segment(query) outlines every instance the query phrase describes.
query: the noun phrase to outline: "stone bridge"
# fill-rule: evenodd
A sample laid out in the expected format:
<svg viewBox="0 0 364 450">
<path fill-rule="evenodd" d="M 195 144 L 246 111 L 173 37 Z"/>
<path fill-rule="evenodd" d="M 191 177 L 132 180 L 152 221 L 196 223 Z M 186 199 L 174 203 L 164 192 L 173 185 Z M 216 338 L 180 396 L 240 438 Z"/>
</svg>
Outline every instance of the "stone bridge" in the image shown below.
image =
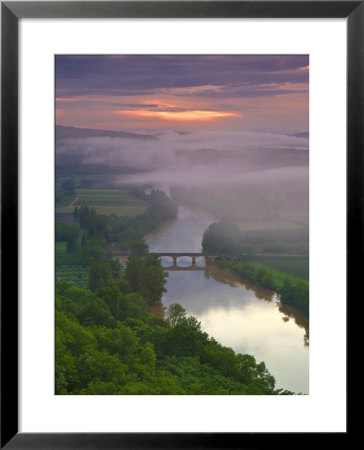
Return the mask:
<svg viewBox="0 0 364 450">
<path fill-rule="evenodd" d="M 171 266 L 165 266 L 164 269 L 169 270 L 204 270 L 204 267 L 196 266 L 196 259 L 199 257 L 203 257 L 207 259 L 205 260 L 215 261 L 222 258 L 232 259 L 236 255 L 228 254 L 209 254 L 198 252 L 150 252 L 150 254 L 159 256 L 160 257 L 171 257 L 173 262 Z M 177 261 L 181 257 L 191 257 L 191 266 L 185 267 L 178 266 Z M 129 253 L 124 253 L 122 254 L 115 255 L 115 257 L 129 256 Z"/>
</svg>

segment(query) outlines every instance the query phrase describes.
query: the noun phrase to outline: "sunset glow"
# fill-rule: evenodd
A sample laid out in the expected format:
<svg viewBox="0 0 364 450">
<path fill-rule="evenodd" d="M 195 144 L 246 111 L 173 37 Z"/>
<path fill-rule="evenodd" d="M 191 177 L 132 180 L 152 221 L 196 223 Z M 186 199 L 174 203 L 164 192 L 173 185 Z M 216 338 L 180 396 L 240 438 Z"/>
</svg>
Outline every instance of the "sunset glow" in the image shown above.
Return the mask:
<svg viewBox="0 0 364 450">
<path fill-rule="evenodd" d="M 55 279 L 56 327 L 55 395 L 158 396 L 204 396 L 309 395 L 310 223 L 310 163 L 320 152 L 327 165 L 321 174 L 323 191 L 328 201 L 326 185 L 337 153 L 325 139 L 310 154 L 309 91 L 309 54 L 220 54 L 222 29 L 216 21 L 216 44 L 210 49 L 218 54 L 158 54 L 112 55 L 72 53 L 55 55 L 55 123 L 51 145 L 34 129 L 40 144 L 29 149 L 29 159 L 42 175 L 54 178 L 52 200 L 55 265 L 48 281 Z M 119 47 L 140 48 L 138 30 L 119 29 L 118 33 L 110 36 L 110 47 L 117 41 Z M 200 28 L 188 26 L 179 37 L 178 52 L 185 49 L 184 41 L 198 31 L 204 46 L 211 44 Z M 316 119 L 321 135 L 332 138 L 336 130 L 324 123 L 331 120 L 325 116 Z M 255 47 L 272 36 L 245 33 Z M 243 34 L 232 29 L 230 51 L 235 41 L 244 49 Z M 156 33 L 169 44 L 175 24 Z M 329 83 L 325 97 L 335 106 L 335 83 Z M 155 39 L 155 29 L 143 26 L 144 42 Z M 44 210 L 39 183 L 35 180 L 38 204 Z M 34 208 L 33 221 L 42 232 L 47 224 L 38 223 Z M 219 411 L 212 413 L 213 427 L 219 424 Z M 332 53 L 326 63 L 335 70 Z M 43 175 L 49 159 L 52 169 Z M 239 417 L 237 422 L 245 430 L 245 422 Z M 169 411 L 171 419 L 177 421 L 173 410 Z M 199 52 L 200 42 L 191 50 Z M 332 74 L 325 70 L 322 80 Z M 41 105 L 34 104 L 35 115 Z"/>
<path fill-rule="evenodd" d="M 207 55 L 172 55 L 168 56 L 124 55 L 111 57 L 99 55 L 61 55 L 56 57 L 56 120 L 59 125 L 106 130 L 167 129 L 180 124 L 186 132 L 198 129 L 211 130 L 249 130 L 290 134 L 308 130 L 308 104 L 309 60 L 308 55 Z"/>
<path fill-rule="evenodd" d="M 127 111 L 118 111 L 117 114 L 123 114 L 132 116 L 143 117 L 159 118 L 167 120 L 186 121 L 194 120 L 203 121 L 208 121 L 228 117 L 239 117 L 242 115 L 240 114 L 228 112 L 208 111 L 202 111 L 198 110 L 177 112 L 175 111 L 159 111 L 137 110 L 131 110 Z"/>
</svg>

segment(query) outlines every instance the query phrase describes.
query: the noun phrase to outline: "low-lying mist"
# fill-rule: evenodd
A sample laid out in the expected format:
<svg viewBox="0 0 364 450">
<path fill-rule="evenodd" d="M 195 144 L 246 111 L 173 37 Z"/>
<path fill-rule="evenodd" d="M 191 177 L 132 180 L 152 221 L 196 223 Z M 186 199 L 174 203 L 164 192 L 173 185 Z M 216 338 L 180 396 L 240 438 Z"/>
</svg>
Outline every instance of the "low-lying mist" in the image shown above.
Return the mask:
<svg viewBox="0 0 364 450">
<path fill-rule="evenodd" d="M 75 129 L 70 127 L 57 127 L 57 139 L 56 158 L 57 168 L 78 167 L 83 174 L 87 167 L 97 167 L 98 183 L 100 183 L 100 174 L 105 171 L 105 186 L 112 182 L 115 187 L 127 184 L 149 186 L 163 189 L 181 203 L 190 204 L 208 210 L 218 217 L 229 217 L 240 223 L 276 223 L 276 227 L 308 226 L 308 138 L 276 134 L 239 131 L 209 131 L 183 132 L 183 130 L 155 131 L 142 130 L 117 133 Z"/>
</svg>

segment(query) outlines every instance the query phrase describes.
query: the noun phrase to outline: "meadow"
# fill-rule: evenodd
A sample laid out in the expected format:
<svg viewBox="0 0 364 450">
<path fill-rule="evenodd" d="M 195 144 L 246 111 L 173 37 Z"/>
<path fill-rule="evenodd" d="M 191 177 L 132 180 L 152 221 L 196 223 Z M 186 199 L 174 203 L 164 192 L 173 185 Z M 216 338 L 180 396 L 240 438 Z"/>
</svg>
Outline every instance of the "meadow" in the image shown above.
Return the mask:
<svg viewBox="0 0 364 450">
<path fill-rule="evenodd" d="M 308 280 L 288 273 L 289 272 L 283 272 L 279 270 L 274 269 L 266 265 L 261 264 L 256 262 L 251 262 L 249 261 L 256 270 L 265 269 L 267 273 L 271 275 L 273 282 L 278 289 L 282 288 L 286 279 L 292 284 L 295 285 L 300 282 L 304 284 L 307 288 L 309 284 Z"/>
<path fill-rule="evenodd" d="M 283 272 L 288 275 L 305 279 L 305 280 L 309 280 L 309 258 L 305 255 L 255 255 L 253 258 L 253 262 L 259 265 L 261 265 L 279 272 Z"/>
</svg>

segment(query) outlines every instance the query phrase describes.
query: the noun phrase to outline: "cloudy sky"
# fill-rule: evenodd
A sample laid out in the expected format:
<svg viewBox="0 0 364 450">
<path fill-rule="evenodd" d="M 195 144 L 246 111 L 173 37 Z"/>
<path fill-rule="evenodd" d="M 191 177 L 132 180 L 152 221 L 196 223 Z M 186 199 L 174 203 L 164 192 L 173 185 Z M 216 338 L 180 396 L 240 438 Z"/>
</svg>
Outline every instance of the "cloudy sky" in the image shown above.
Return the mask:
<svg viewBox="0 0 364 450">
<path fill-rule="evenodd" d="M 113 130 L 135 130 L 170 129 L 184 131 L 209 130 L 261 131 L 287 134 L 308 131 L 308 100 L 309 60 L 307 55 L 279 55 L 169 56 L 88 56 L 69 55 L 56 57 L 56 125 Z"/>
</svg>

